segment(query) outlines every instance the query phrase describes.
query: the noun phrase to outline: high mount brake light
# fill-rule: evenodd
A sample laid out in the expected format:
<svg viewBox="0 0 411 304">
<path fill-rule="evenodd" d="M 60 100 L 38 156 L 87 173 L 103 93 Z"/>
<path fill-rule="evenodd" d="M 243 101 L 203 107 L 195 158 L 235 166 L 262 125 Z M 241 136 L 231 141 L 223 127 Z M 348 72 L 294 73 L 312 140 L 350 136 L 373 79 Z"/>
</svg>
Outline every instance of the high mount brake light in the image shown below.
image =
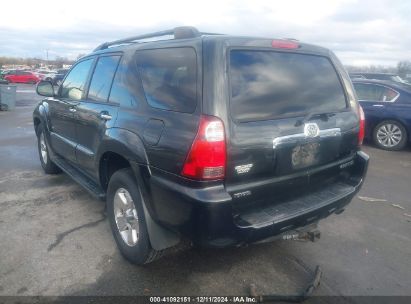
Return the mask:
<svg viewBox="0 0 411 304">
<path fill-rule="evenodd" d="M 200 120 L 199 129 L 183 166 L 182 175 L 189 178 L 200 180 L 205 180 L 222 179 L 225 177 L 226 161 L 226 148 L 224 126 L 223 122 L 217 117 L 202 115 Z"/>
<path fill-rule="evenodd" d="M 365 116 L 363 110 L 361 106 L 359 106 L 359 119 L 360 117 L 359 125 L 358 142 L 359 145 L 362 145 L 364 139 L 365 133 Z"/>
<path fill-rule="evenodd" d="M 299 44 L 293 41 L 283 40 L 272 40 L 271 46 L 274 48 L 291 49 L 295 49 L 299 48 Z"/>
</svg>

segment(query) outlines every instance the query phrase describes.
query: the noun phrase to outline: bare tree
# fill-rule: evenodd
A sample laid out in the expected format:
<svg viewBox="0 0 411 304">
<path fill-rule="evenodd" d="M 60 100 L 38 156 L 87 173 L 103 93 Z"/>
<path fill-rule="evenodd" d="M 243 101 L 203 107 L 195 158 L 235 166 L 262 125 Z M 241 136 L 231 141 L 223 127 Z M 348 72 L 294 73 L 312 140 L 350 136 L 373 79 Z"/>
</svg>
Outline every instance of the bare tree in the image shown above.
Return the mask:
<svg viewBox="0 0 411 304">
<path fill-rule="evenodd" d="M 411 61 L 399 61 L 397 65 L 397 71 L 398 75 L 402 77 L 406 77 L 408 75 L 406 74 L 411 74 Z"/>
</svg>

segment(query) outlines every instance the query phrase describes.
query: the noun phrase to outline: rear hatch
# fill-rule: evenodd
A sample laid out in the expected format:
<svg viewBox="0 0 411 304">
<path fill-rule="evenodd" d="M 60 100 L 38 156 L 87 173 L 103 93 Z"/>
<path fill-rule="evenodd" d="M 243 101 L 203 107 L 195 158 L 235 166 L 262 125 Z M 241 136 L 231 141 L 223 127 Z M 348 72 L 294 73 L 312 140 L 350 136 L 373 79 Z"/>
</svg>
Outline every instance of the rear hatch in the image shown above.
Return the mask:
<svg viewBox="0 0 411 304">
<path fill-rule="evenodd" d="M 228 52 L 228 72 L 230 96 L 228 122 L 229 134 L 227 144 L 226 188 L 233 198 L 235 207 L 239 211 L 267 204 L 282 204 L 336 183 L 341 177 L 343 164 L 348 163 L 358 149 L 358 119 L 356 111 L 352 108 L 341 78 L 332 60 L 327 56 L 304 52 L 303 48 L 296 50 L 254 49 L 249 48 L 231 48 Z"/>
</svg>

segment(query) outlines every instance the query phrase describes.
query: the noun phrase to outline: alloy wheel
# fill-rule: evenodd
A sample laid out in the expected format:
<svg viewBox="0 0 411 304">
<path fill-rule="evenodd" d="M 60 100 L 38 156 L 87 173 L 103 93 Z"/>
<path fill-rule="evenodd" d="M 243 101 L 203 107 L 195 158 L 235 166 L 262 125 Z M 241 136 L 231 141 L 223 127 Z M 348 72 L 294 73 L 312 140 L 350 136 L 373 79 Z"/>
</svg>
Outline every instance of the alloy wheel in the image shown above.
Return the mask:
<svg viewBox="0 0 411 304">
<path fill-rule="evenodd" d="M 123 188 L 119 188 L 116 192 L 114 196 L 114 215 L 117 228 L 124 242 L 129 246 L 135 246 L 139 239 L 139 220 L 137 212 L 132 198 L 130 194 L 127 190 Z"/>
<path fill-rule="evenodd" d="M 381 125 L 377 131 L 376 136 L 379 143 L 383 146 L 387 148 L 391 148 L 396 146 L 401 142 L 403 135 L 401 130 L 397 125 L 390 123 L 385 124 Z"/>
<path fill-rule="evenodd" d="M 41 157 L 45 165 L 46 163 L 47 165 L 47 147 L 43 131 L 40 136 L 40 149 Z"/>
</svg>

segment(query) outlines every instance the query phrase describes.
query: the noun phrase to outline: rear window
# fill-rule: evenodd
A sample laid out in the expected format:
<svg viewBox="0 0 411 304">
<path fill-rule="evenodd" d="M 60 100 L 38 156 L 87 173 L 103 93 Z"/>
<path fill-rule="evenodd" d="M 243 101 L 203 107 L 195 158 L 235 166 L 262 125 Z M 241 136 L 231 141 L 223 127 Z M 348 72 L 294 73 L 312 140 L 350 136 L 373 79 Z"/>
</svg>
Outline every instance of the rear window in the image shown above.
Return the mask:
<svg viewBox="0 0 411 304">
<path fill-rule="evenodd" d="M 303 115 L 309 112 L 331 112 L 345 109 L 347 105 L 343 89 L 333 66 L 327 58 L 320 56 L 270 51 L 256 51 L 234 50 L 230 52 L 231 115 L 234 119 L 242 122 L 273 119 L 280 117 L 294 117 Z"/>
<path fill-rule="evenodd" d="M 145 50 L 137 52 L 137 63 L 147 101 L 151 107 L 167 110 L 191 113 L 195 111 L 197 95 L 196 96 L 197 79 L 197 62 L 195 50 L 191 48 L 169 48 L 167 49 Z"/>
</svg>

